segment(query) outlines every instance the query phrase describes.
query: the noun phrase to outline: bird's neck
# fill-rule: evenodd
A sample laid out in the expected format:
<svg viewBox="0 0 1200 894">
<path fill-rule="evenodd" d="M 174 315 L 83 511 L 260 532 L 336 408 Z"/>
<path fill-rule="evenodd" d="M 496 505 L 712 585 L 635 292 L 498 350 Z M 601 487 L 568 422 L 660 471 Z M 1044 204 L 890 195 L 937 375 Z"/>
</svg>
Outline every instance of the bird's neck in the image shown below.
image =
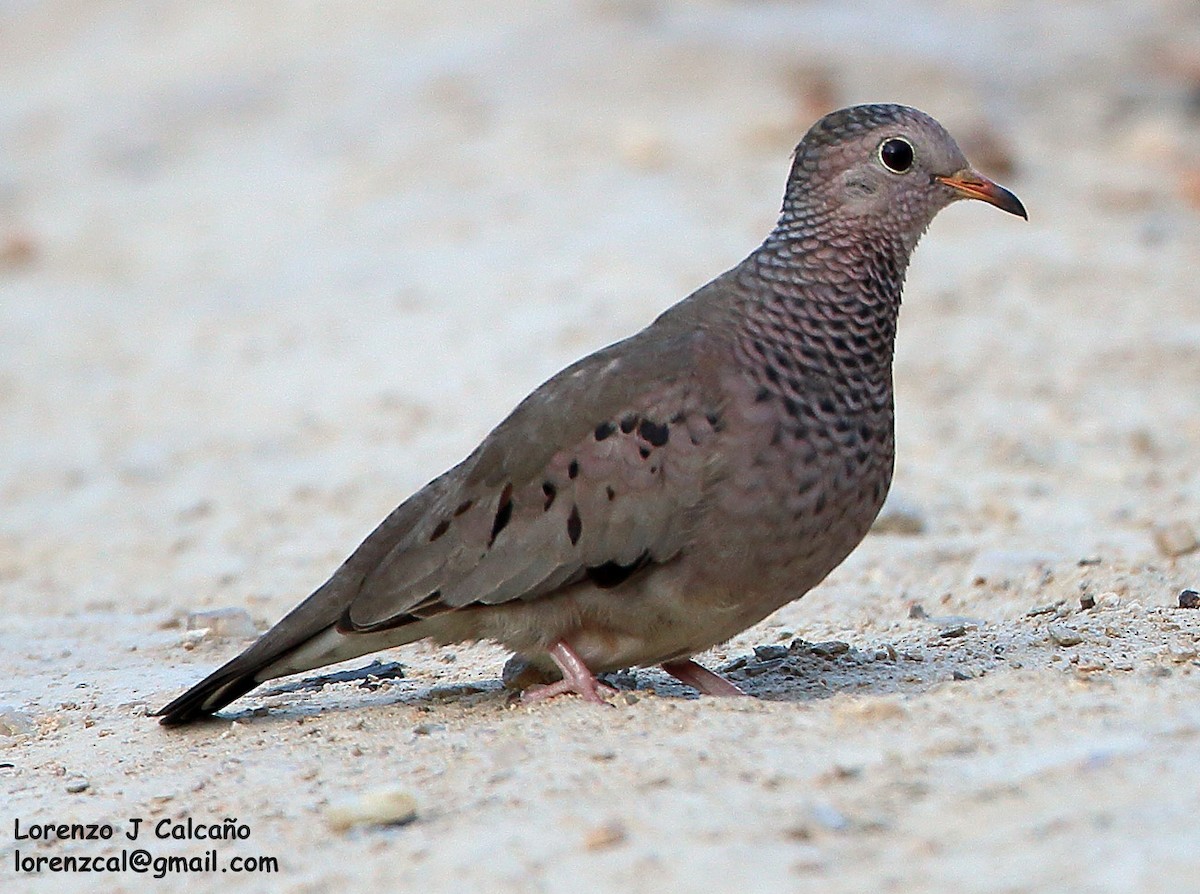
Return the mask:
<svg viewBox="0 0 1200 894">
<path fill-rule="evenodd" d="M 741 273 L 757 300 L 747 315 L 747 344 L 770 342 L 768 353 L 783 353 L 800 369 L 819 378 L 851 378 L 889 381 L 898 313 L 910 248 L 887 234 L 834 226 L 833 222 L 784 217 L 773 232 L 744 263 Z"/>
</svg>

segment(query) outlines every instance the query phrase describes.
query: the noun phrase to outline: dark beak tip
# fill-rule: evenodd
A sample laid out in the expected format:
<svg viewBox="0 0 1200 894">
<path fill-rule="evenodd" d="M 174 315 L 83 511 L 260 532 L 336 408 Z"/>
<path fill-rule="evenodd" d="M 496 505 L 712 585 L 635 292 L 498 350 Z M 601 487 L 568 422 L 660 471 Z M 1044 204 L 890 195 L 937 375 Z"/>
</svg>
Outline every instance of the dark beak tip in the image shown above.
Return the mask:
<svg viewBox="0 0 1200 894">
<path fill-rule="evenodd" d="M 1028 214 L 1023 204 L 1015 194 L 1005 188 L 997 186 L 997 200 L 994 204 L 1002 210 L 1020 217 L 1028 222 Z"/>
<path fill-rule="evenodd" d="M 936 178 L 942 183 L 957 191 L 962 197 L 983 201 L 1028 221 L 1028 214 L 1023 204 L 1014 193 L 969 168 L 955 175 Z"/>
</svg>

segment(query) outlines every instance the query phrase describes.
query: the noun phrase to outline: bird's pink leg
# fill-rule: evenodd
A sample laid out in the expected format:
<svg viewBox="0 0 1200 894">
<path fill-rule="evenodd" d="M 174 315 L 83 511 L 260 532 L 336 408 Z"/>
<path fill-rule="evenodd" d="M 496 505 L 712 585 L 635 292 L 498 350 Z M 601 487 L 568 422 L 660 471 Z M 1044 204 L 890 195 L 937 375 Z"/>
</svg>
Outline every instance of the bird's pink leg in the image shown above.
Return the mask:
<svg viewBox="0 0 1200 894">
<path fill-rule="evenodd" d="M 707 669 L 690 659 L 662 663 L 661 668 L 682 682 L 696 689 L 703 694 L 722 697 L 743 696 L 747 694 L 732 682 L 716 673 Z"/>
<path fill-rule="evenodd" d="M 617 690 L 599 682 L 591 671 L 583 661 L 565 641 L 559 641 L 550 648 L 548 653 L 562 673 L 562 680 L 554 683 L 530 687 L 521 696 L 522 703 L 530 703 L 565 693 L 575 693 L 589 703 L 607 704 L 601 692 L 610 697 L 617 694 Z"/>
</svg>

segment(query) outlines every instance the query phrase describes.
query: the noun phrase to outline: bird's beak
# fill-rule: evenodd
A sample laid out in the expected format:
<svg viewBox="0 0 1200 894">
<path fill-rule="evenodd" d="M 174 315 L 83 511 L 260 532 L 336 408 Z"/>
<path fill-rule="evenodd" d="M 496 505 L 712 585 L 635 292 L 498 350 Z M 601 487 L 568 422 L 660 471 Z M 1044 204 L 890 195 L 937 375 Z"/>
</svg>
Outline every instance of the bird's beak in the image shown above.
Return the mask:
<svg viewBox="0 0 1200 894">
<path fill-rule="evenodd" d="M 1011 192 L 978 173 L 969 167 L 948 176 L 938 176 L 934 179 L 960 193 L 962 197 L 981 200 L 1027 220 L 1028 215 L 1021 201 Z"/>
</svg>

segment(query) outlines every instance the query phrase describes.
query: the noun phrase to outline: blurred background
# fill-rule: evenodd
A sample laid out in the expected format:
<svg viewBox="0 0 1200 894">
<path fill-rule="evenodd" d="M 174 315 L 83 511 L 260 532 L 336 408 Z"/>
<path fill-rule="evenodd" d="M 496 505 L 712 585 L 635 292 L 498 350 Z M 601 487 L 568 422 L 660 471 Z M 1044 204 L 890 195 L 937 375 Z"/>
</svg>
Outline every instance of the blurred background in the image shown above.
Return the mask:
<svg viewBox="0 0 1200 894">
<path fill-rule="evenodd" d="M 1195 883 L 1197 671 L 1197 616 L 1176 601 L 1200 583 L 1200 10 L 1197 0 L 1118 2 L 631 0 L 374 3 L 0 0 L 0 804 L 25 822 L 240 817 L 255 836 L 237 853 L 279 856 L 287 890 L 581 890 L 784 890 L 1162 892 Z M 1030 222 L 970 202 L 939 214 L 910 267 L 897 347 L 897 482 L 877 529 L 820 588 L 703 658 L 764 698 L 753 701 L 694 699 L 653 670 L 637 672 L 639 702 L 601 713 L 570 699 L 510 712 L 497 679 L 505 656 L 488 645 L 397 650 L 386 681 L 306 682 L 237 703 L 225 720 L 169 736 L 144 715 L 228 657 L 317 585 L 398 502 L 460 458 L 533 387 L 581 355 L 628 334 L 750 252 L 774 223 L 794 145 L 823 112 L 868 100 L 911 103 L 943 121 L 978 168 L 1017 192 Z M 411 827 L 332 834 L 325 806 L 395 783 L 421 805 Z M 38 842 L 37 854 L 84 853 L 91 843 Z M 61 890 L 90 890 L 88 877 L 60 875 Z M 137 890 L 136 879 L 112 875 L 105 890 Z"/>
<path fill-rule="evenodd" d="M 25 2 L 0 3 L 0 601 L 8 611 L 42 613 L 254 602 L 269 617 L 306 592 L 401 498 L 460 457 L 529 389 L 575 357 L 631 332 L 751 250 L 774 222 L 792 147 L 820 114 L 850 102 L 895 101 L 922 107 L 947 125 L 979 168 L 1017 191 L 1031 212 L 1028 226 L 965 203 L 943 213 L 919 250 L 910 275 L 898 349 L 900 452 L 897 487 L 927 535 L 978 537 L 1064 555 L 1153 556 L 1159 527 L 1196 525 L 1200 316 L 1195 285 L 1200 256 L 1200 13 L 1196 2 L 814 2 L 323 3 Z"/>
</svg>

